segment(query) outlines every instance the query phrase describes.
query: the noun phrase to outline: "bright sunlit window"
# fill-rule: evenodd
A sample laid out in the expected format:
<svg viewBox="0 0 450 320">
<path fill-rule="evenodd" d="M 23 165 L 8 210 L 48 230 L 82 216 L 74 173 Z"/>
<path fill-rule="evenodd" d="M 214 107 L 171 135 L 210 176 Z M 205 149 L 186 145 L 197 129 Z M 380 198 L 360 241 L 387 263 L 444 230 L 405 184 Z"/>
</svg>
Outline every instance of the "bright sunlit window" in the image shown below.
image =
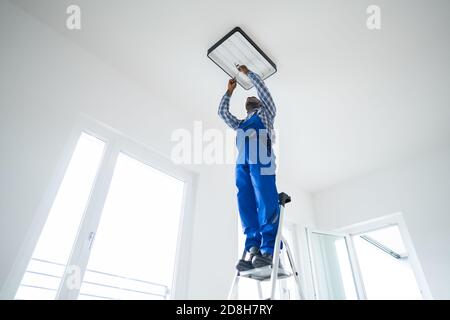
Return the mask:
<svg viewBox="0 0 450 320">
<path fill-rule="evenodd" d="M 185 182 L 151 165 L 167 165 L 163 162 L 151 163 L 147 159 L 132 156 L 133 152 L 148 155 L 148 151 L 137 145 L 111 135 L 107 140 L 116 143 L 107 143 L 87 133 L 81 133 L 53 202 L 43 229 L 15 296 L 16 299 L 166 299 L 173 296 L 173 283 L 178 245 L 180 221 L 185 193 Z M 78 273 L 72 273 L 71 269 L 76 269 Z M 72 282 L 76 275 L 79 279 Z"/>
<path fill-rule="evenodd" d="M 183 197 L 184 183 L 125 154 L 120 152 L 109 191 L 102 214 L 100 223 L 91 252 L 87 269 L 80 292 L 79 299 L 166 299 L 170 294 L 174 270 L 177 245 L 179 223 Z"/>
<path fill-rule="evenodd" d="M 354 284 L 353 271 L 350 264 L 347 245 L 345 239 L 340 239 L 335 242 L 336 252 L 339 268 L 341 271 L 342 280 L 342 284 L 345 294 L 346 299 L 351 300 L 357 300 L 357 294 L 356 289 Z"/>
<path fill-rule="evenodd" d="M 55 298 L 79 228 L 87 203 L 102 157 L 105 144 L 104 142 L 90 135 L 83 133 L 79 139 L 57 194 L 38 242 L 16 295 L 15 299 L 51 299 Z"/>
<path fill-rule="evenodd" d="M 356 299 L 357 295 L 350 258 L 350 253 L 347 246 L 346 240 L 344 235 L 327 233 L 318 231 L 312 231 L 310 238 L 310 252 L 313 270 L 314 279 L 315 295 L 316 299 L 325 300 L 331 299 L 334 300 L 349 300 Z"/>
<path fill-rule="evenodd" d="M 397 225 L 396 225 L 357 235 L 353 237 L 356 252 L 360 267 L 366 293 L 368 299 L 423 299 L 413 271 L 409 262 L 405 246 L 399 229 Z"/>
</svg>

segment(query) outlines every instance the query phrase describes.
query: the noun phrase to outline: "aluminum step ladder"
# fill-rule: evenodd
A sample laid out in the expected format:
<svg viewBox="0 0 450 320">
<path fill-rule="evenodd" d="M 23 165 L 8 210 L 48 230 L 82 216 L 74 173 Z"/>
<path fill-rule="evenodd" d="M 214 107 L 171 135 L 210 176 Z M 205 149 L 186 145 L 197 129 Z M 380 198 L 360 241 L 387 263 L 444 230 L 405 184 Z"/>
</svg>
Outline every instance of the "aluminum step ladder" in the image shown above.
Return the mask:
<svg viewBox="0 0 450 320">
<path fill-rule="evenodd" d="M 279 223 L 274 248 L 273 260 L 271 266 L 267 266 L 260 268 L 256 268 L 242 272 L 236 271 L 229 293 L 228 298 L 230 300 L 237 299 L 238 295 L 238 289 L 239 279 L 243 277 L 251 279 L 257 282 L 258 293 L 259 299 L 263 299 L 261 281 L 270 281 L 271 285 L 271 290 L 270 299 L 274 300 L 276 289 L 277 281 L 283 279 L 293 276 L 296 284 L 300 299 L 304 300 L 304 296 L 297 268 L 296 268 L 294 259 L 288 243 L 282 235 L 282 230 L 285 205 L 291 201 L 291 197 L 282 191 L 279 195 L 280 212 Z M 290 267 L 290 271 L 279 267 L 280 257 L 284 250 L 286 252 Z M 245 248 L 242 255 L 242 259 L 245 259 L 247 253 Z M 283 243 L 283 248 L 281 248 L 281 243 Z"/>
</svg>

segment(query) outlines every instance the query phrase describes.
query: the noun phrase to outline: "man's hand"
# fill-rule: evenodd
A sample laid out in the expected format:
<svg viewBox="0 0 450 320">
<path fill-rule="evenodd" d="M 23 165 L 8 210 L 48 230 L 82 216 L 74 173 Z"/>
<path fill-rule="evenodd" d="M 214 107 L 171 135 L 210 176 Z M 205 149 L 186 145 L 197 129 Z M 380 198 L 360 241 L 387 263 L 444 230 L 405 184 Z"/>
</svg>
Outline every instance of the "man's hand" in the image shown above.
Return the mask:
<svg viewBox="0 0 450 320">
<path fill-rule="evenodd" d="M 230 79 L 228 82 L 228 86 L 227 93 L 230 97 L 231 96 L 233 92 L 236 87 L 236 79 Z"/>
<path fill-rule="evenodd" d="M 249 69 L 244 65 L 240 65 L 238 68 L 238 70 L 246 75 L 247 75 L 247 74 L 249 71 Z"/>
</svg>

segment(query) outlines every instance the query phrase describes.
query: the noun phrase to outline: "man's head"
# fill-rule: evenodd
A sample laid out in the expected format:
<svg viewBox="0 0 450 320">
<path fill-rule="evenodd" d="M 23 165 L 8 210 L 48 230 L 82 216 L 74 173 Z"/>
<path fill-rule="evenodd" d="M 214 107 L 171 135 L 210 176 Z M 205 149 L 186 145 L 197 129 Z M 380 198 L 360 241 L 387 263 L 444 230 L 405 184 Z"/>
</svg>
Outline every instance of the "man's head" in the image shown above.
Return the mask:
<svg viewBox="0 0 450 320">
<path fill-rule="evenodd" d="M 247 113 L 251 113 L 252 112 L 256 109 L 259 108 L 260 104 L 260 103 L 259 99 L 253 96 L 247 98 L 245 106 L 246 108 Z"/>
</svg>

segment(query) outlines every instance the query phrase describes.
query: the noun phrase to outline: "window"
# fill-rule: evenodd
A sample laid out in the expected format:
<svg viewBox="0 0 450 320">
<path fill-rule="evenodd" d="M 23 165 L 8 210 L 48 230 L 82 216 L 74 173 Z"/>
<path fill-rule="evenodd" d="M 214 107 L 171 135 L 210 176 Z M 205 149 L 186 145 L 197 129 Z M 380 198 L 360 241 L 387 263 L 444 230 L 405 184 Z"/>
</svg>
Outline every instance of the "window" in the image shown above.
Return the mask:
<svg viewBox="0 0 450 320">
<path fill-rule="evenodd" d="M 432 298 L 401 212 L 342 228 L 332 232 L 306 229 L 311 268 L 313 277 L 314 291 L 316 299 L 416 299 Z"/>
<path fill-rule="evenodd" d="M 307 230 L 311 265 L 313 273 L 314 290 L 316 299 L 325 300 L 349 300 L 358 299 L 357 291 L 350 259 L 349 240 L 345 234 L 315 230 Z"/>
<path fill-rule="evenodd" d="M 79 139 L 54 202 L 43 230 L 16 295 L 15 299 L 55 299 L 64 272 L 87 204 L 88 198 L 92 189 L 105 146 L 104 142 L 90 135 L 83 133 Z"/>
<path fill-rule="evenodd" d="M 170 293 L 174 269 L 178 230 L 179 216 L 182 204 L 184 183 L 120 152 L 111 184 L 91 251 L 89 261 L 78 299 L 165 299 Z"/>
<path fill-rule="evenodd" d="M 49 212 L 31 258 L 23 268 L 24 273 L 15 295 L 15 299 L 166 299 L 174 297 L 174 288 L 177 264 L 188 264 L 187 257 L 177 255 L 188 239 L 181 239 L 183 227 L 180 222 L 183 214 L 183 225 L 189 223 L 185 208 L 192 199 L 192 177 L 190 173 L 172 164 L 169 160 L 98 124 L 89 126 L 89 130 L 81 130 L 76 144 L 55 197 L 52 201 Z"/>
<path fill-rule="evenodd" d="M 407 252 L 398 226 L 394 225 L 385 227 L 353 236 L 356 254 L 359 264 L 366 293 L 367 299 L 422 299 L 420 289 L 409 261 Z"/>
</svg>

